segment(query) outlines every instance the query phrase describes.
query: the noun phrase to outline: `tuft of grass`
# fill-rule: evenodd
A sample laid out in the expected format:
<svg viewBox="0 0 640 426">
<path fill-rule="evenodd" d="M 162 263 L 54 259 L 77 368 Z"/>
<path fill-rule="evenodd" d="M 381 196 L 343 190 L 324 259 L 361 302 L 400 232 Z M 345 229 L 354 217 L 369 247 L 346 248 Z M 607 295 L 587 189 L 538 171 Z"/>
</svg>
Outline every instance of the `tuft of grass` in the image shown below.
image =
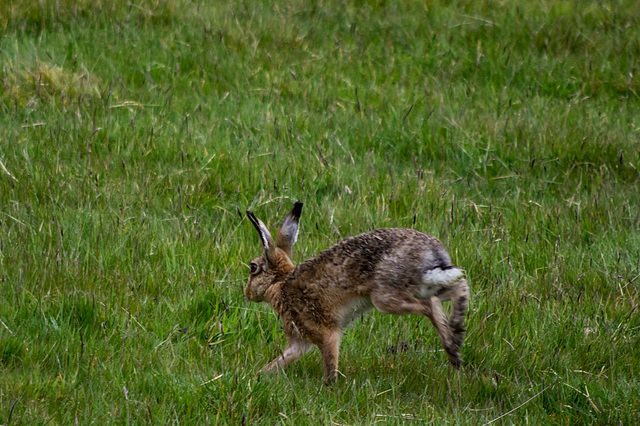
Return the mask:
<svg viewBox="0 0 640 426">
<path fill-rule="evenodd" d="M 65 70 L 59 66 L 42 62 L 38 62 L 32 67 L 21 66 L 15 62 L 8 62 L 2 71 L 3 75 L 3 86 L 4 90 L 0 93 L 6 109 L 28 106 L 33 107 L 39 102 L 54 102 L 60 106 L 66 106 L 83 97 L 96 98 L 100 97 L 101 82 L 85 68 L 74 72 Z"/>
</svg>

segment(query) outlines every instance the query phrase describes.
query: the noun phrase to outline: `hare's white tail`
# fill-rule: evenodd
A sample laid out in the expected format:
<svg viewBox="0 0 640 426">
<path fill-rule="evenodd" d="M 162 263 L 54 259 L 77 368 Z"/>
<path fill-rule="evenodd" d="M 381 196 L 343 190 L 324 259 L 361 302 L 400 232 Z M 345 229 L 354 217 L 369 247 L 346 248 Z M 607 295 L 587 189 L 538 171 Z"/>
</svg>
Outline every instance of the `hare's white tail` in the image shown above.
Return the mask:
<svg viewBox="0 0 640 426">
<path fill-rule="evenodd" d="M 416 295 L 421 298 L 428 298 L 437 294 L 445 287 L 447 287 L 455 283 L 462 278 L 464 273 L 462 269 L 455 267 L 448 267 L 442 268 L 438 267 L 429 270 L 423 274 L 423 279 L 422 284 L 419 288 L 419 293 Z"/>
<path fill-rule="evenodd" d="M 461 278 L 463 274 L 463 270 L 459 268 L 455 267 L 449 267 L 447 268 L 436 268 L 428 270 L 423 276 L 423 280 L 424 284 L 429 285 L 446 285 L 451 284 L 455 282 Z"/>
</svg>

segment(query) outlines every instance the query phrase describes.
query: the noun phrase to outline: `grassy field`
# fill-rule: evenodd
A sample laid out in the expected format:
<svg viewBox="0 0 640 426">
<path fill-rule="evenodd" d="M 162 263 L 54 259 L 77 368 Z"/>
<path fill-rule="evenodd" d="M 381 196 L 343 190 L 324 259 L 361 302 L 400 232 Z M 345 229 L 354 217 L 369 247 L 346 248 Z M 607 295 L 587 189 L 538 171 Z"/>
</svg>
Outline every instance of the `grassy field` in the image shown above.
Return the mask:
<svg viewBox="0 0 640 426">
<path fill-rule="evenodd" d="M 636 1 L 263 1 L 208 2 L 203 0 L 91 1 L 5 0 L 0 5 L 0 424 L 225 424 L 425 424 L 632 424 L 640 418 L 640 76 L 640 7 Z M 257 371 L 282 350 L 285 340 L 275 314 L 266 306 L 244 302 L 242 290 L 248 276 L 247 263 L 262 250 L 256 234 L 243 212 L 249 208 L 274 227 L 297 198 L 305 203 L 295 262 L 307 258 L 347 236 L 379 227 L 409 227 L 438 236 L 448 247 L 455 263 L 466 269 L 472 291 L 462 371 L 453 371 L 427 318 L 368 315 L 355 322 L 343 339 L 337 385 L 323 387 L 320 354 L 314 350 L 280 376 L 258 376 Z"/>
</svg>

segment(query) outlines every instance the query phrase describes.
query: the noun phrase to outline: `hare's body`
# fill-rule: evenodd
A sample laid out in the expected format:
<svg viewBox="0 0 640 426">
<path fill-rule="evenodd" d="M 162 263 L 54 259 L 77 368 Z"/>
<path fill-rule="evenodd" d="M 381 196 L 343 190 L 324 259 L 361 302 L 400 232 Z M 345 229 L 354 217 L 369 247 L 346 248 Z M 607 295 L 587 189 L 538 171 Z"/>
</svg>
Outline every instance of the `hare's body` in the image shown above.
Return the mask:
<svg viewBox="0 0 640 426">
<path fill-rule="evenodd" d="M 432 280 L 436 276 L 446 277 L 450 274 L 459 279 L 462 271 L 452 267 L 449 256 L 440 242 L 434 238 L 410 229 L 380 229 L 346 239 L 293 269 L 282 281 L 279 292 L 271 304 L 282 318 L 290 316 L 302 333 L 308 321 L 312 321 L 311 328 L 317 323 L 327 327 L 344 328 L 354 319 L 375 306 L 380 312 L 397 314 L 410 313 L 415 302 L 448 289 L 447 281 Z"/>
<path fill-rule="evenodd" d="M 283 353 L 264 369 L 269 370 L 285 367 L 315 345 L 322 351 L 326 379 L 331 382 L 336 378 L 339 341 L 343 330 L 355 319 L 372 308 L 384 313 L 395 314 L 420 314 L 428 316 L 436 328 L 452 364 L 458 368 L 461 362 L 459 352 L 464 333 L 464 320 L 468 299 L 468 287 L 461 270 L 453 266 L 445 248 L 436 238 L 410 229 L 379 229 L 346 239 L 296 267 L 290 261 L 291 246 L 295 243 L 302 203 L 297 204 L 279 227 L 277 249 L 264 224 L 248 212 L 263 241 L 265 253 L 252 262 L 252 275 L 245 291 L 247 298 L 256 301 L 265 301 L 271 305 L 281 318 L 289 344 Z M 451 316 L 447 320 L 440 301 L 451 300 L 453 304 Z"/>
</svg>

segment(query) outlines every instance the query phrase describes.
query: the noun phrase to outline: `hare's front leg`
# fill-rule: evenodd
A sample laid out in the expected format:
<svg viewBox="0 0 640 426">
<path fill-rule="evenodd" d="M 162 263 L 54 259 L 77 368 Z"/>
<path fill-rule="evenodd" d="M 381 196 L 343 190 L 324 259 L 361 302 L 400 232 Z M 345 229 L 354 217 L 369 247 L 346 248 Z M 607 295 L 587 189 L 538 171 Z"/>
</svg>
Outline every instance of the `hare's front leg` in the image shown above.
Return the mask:
<svg viewBox="0 0 640 426">
<path fill-rule="evenodd" d="M 318 344 L 323 360 L 325 380 L 325 384 L 330 385 L 336 381 L 337 377 L 337 372 L 339 352 L 339 347 L 342 331 L 338 329 L 326 333 L 324 340 Z"/>
<path fill-rule="evenodd" d="M 300 340 L 292 340 L 281 354 L 262 369 L 261 372 L 274 372 L 286 368 L 291 363 L 299 359 L 303 355 L 311 349 L 312 344 L 308 342 Z"/>
</svg>

